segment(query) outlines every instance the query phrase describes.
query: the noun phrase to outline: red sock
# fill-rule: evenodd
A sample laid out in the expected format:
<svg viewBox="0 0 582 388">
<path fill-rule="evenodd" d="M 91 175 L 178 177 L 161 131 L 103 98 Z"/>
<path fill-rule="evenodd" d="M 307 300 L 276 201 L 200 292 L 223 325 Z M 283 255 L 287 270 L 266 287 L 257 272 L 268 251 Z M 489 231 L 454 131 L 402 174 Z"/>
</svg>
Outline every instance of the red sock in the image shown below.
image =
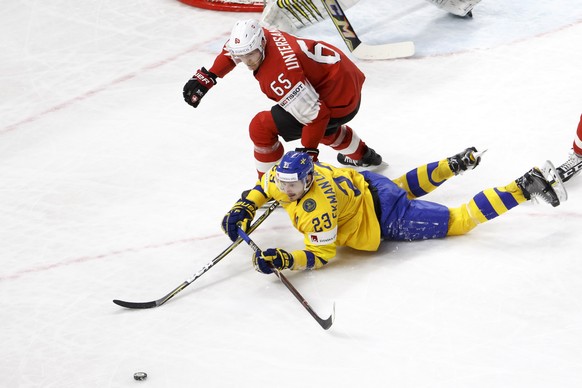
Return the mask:
<svg viewBox="0 0 582 388">
<path fill-rule="evenodd" d="M 367 148 L 366 145 L 350 127 L 346 125 L 341 125 L 339 129 L 334 134 L 326 136 L 322 139 L 322 143 L 345 155 L 354 160 L 358 160 L 362 158 Z"/>
<path fill-rule="evenodd" d="M 573 149 L 575 153 L 579 156 L 582 156 L 582 114 L 577 128 L 576 135 L 576 136 L 573 143 Z"/>
</svg>

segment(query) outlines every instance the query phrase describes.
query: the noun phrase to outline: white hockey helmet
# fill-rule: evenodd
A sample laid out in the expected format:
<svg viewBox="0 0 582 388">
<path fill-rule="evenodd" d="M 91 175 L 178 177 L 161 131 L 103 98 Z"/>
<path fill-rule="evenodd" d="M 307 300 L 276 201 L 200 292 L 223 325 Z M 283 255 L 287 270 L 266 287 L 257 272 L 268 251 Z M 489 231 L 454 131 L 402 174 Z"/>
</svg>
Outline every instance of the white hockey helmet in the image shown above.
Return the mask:
<svg viewBox="0 0 582 388">
<path fill-rule="evenodd" d="M 258 20 L 254 19 L 249 19 L 247 20 L 242 20 L 237 22 L 233 28 L 229 41 L 227 43 L 227 48 L 233 57 L 246 55 L 257 49 L 263 54 L 265 37 L 262 27 L 260 25 Z"/>
</svg>

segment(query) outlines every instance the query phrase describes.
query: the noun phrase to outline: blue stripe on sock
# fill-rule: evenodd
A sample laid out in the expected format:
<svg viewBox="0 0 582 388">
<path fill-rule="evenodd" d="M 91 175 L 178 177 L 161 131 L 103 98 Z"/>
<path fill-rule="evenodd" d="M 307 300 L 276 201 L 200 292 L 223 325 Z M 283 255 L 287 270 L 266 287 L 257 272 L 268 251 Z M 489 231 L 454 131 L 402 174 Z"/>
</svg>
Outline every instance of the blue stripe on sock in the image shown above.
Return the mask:
<svg viewBox="0 0 582 388">
<path fill-rule="evenodd" d="M 515 198 L 511 193 L 506 192 L 502 192 L 495 188 L 494 190 L 498 195 L 505 206 L 508 210 L 511 209 L 519 204 Z"/>
<path fill-rule="evenodd" d="M 482 192 L 479 192 L 473 199 L 481 212 L 487 220 L 491 220 L 499 215 L 495 210 L 489 201 L 486 195 Z"/>
<path fill-rule="evenodd" d="M 417 169 L 410 171 L 406 174 L 406 177 L 410 192 L 416 197 L 420 197 L 427 194 L 420 186 L 419 183 Z"/>
<path fill-rule="evenodd" d="M 427 166 L 427 170 L 429 182 L 434 186 L 437 187 L 441 185 L 445 180 L 441 181 L 442 182 L 437 182 L 432 179 L 432 174 L 434 170 L 438 167 L 439 163 L 440 162 L 432 162 L 434 163 L 429 163 Z"/>
</svg>

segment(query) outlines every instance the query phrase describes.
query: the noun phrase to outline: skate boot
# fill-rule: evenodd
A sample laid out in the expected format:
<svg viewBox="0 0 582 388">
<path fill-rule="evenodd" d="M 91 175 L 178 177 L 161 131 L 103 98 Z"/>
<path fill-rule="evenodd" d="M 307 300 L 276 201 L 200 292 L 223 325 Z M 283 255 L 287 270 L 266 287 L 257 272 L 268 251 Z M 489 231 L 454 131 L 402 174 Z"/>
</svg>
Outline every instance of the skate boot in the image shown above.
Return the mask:
<svg viewBox="0 0 582 388">
<path fill-rule="evenodd" d="M 339 163 L 344 165 L 357 167 L 361 167 L 378 166 L 382 164 L 382 157 L 378 154 L 371 148 L 367 146 L 367 149 L 363 156 L 360 160 L 354 160 L 343 154 L 338 153 L 337 159 Z"/>
<path fill-rule="evenodd" d="M 461 174 L 465 171 L 474 169 L 481 161 L 481 156 L 487 151 L 480 152 L 479 153 L 475 147 L 471 147 L 451 157 L 447 158 L 449 166 L 454 174 L 457 175 Z"/>
<path fill-rule="evenodd" d="M 526 199 L 528 200 L 536 198 L 540 198 L 554 207 L 556 207 L 560 204 L 560 200 L 551 184 L 546 178 L 540 169 L 536 167 L 534 167 L 520 178 L 516 179 L 516 183 L 521 189 Z"/>
<path fill-rule="evenodd" d="M 567 161 L 558 167 L 556 169 L 562 181 L 566 182 L 573 177 L 579 174 L 582 169 L 582 156 L 578 155 L 572 150 Z"/>
</svg>

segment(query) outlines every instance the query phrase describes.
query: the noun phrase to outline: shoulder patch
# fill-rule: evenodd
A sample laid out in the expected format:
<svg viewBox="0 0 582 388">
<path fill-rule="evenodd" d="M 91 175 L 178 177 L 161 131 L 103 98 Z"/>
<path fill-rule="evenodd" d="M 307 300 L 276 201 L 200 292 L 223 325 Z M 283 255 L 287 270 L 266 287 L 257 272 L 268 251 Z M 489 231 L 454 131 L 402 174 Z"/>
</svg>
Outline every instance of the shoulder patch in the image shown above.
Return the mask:
<svg viewBox="0 0 582 388">
<path fill-rule="evenodd" d="M 311 212 L 315 210 L 317 206 L 316 202 L 312 199 L 307 199 L 303 204 L 302 206 L 304 211 L 309 212 Z"/>
</svg>

